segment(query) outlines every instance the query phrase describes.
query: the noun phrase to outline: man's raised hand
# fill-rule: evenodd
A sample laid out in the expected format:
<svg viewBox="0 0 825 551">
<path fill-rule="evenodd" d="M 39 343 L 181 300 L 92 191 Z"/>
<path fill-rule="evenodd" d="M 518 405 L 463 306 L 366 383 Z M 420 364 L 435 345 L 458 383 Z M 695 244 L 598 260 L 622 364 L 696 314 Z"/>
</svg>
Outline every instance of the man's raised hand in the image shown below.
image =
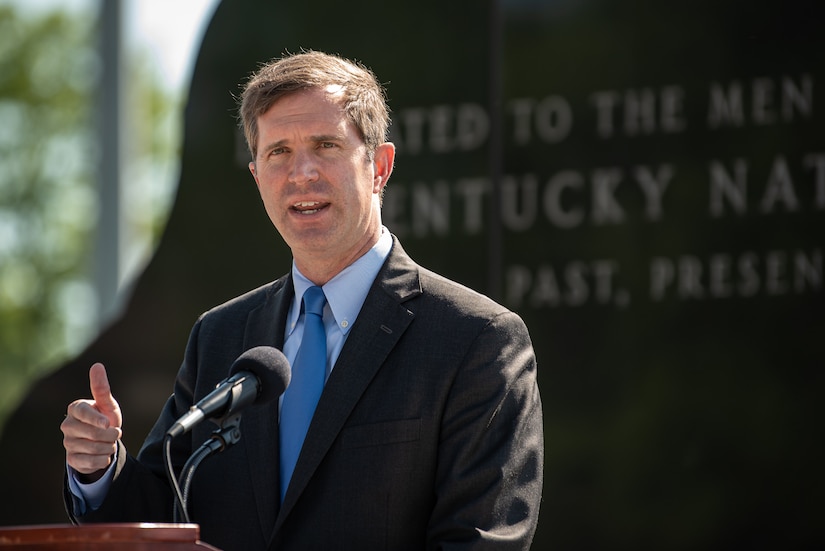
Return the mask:
<svg viewBox="0 0 825 551">
<path fill-rule="evenodd" d="M 97 480 L 110 464 L 122 432 L 122 415 L 119 405 L 112 395 L 105 369 L 102 364 L 96 363 L 91 368 L 89 374 L 92 399 L 77 400 L 68 405 L 66 417 L 60 427 L 64 435 L 63 441 L 68 465 L 83 476 L 85 483 Z"/>
</svg>

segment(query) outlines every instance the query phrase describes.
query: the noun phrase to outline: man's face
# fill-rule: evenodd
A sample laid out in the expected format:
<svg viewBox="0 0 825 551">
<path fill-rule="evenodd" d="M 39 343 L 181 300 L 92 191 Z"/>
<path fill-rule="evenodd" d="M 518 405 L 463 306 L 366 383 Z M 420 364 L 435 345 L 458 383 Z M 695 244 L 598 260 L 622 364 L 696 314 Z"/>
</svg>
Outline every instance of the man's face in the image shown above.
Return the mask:
<svg viewBox="0 0 825 551">
<path fill-rule="evenodd" d="M 340 266 L 339 270 L 358 258 L 372 246 L 380 233 L 380 193 L 392 169 L 394 150 L 393 144 L 383 144 L 376 149 L 374 160 L 370 160 L 363 139 L 340 105 L 340 90 L 330 88 L 299 91 L 281 98 L 265 113 L 258 118 L 259 137 L 257 157 L 250 167 L 268 215 L 292 251 L 300 269 L 303 263 L 325 260 Z"/>
</svg>

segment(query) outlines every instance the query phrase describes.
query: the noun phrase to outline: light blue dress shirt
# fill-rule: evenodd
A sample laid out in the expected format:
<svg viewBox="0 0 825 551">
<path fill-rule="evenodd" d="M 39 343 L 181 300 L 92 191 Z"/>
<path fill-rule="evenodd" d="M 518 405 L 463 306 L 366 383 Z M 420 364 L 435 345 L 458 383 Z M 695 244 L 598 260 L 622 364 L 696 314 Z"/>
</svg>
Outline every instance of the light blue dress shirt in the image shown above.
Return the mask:
<svg viewBox="0 0 825 551">
<path fill-rule="evenodd" d="M 327 300 L 324 310 L 324 322 L 327 339 L 327 379 L 331 372 L 372 285 L 392 247 L 392 236 L 383 225 L 381 235 L 376 244 L 365 254 L 343 270 L 322 287 Z M 301 307 L 304 292 L 314 284 L 298 271 L 293 260 L 292 272 L 295 294 L 287 316 L 283 352 L 291 365 L 299 349 L 303 333 L 303 314 Z M 116 457 L 104 476 L 94 483 L 84 484 L 79 482 L 73 469 L 67 465 L 69 490 L 74 497 L 75 514 L 84 515 L 87 509 L 95 510 L 102 504 L 107 494 L 113 478 Z"/>
<path fill-rule="evenodd" d="M 344 269 L 322 287 L 327 300 L 324 310 L 324 323 L 327 341 L 327 379 L 334 366 L 351 328 L 357 317 L 371 287 L 392 246 L 392 237 L 387 229 L 383 227 L 380 239 L 371 249 L 352 264 Z M 302 339 L 304 318 L 301 307 L 304 292 L 314 284 L 300 272 L 293 262 L 292 273 L 295 295 L 288 313 L 283 351 L 291 366 L 294 361 Z"/>
</svg>

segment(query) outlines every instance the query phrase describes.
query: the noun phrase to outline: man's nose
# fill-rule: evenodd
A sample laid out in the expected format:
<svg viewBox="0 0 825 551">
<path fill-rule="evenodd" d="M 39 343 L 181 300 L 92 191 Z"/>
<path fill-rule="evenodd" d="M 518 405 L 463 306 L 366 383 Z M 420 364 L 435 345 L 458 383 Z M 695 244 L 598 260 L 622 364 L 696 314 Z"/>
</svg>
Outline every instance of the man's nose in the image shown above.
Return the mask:
<svg viewBox="0 0 825 551">
<path fill-rule="evenodd" d="M 291 181 L 297 184 L 303 184 L 317 180 L 319 175 L 318 168 L 318 163 L 315 157 L 311 152 L 303 151 L 294 151 L 289 176 Z"/>
</svg>

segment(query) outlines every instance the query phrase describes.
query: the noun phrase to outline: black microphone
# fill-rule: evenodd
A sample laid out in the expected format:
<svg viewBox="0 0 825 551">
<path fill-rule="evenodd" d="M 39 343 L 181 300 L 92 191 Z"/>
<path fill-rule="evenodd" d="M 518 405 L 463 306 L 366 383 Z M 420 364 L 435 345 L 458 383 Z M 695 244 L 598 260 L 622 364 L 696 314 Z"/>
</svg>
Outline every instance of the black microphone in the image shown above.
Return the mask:
<svg viewBox="0 0 825 551">
<path fill-rule="evenodd" d="M 189 411 L 178 419 L 167 432 L 167 436 L 176 437 L 189 431 L 204 419 L 220 419 L 234 414 L 254 403 L 263 403 L 275 399 L 283 393 L 289 383 L 291 372 L 288 361 L 280 350 L 267 346 L 259 346 L 248 350 L 239 356 L 231 367 L 230 376 L 216 386 L 216 389 L 192 406 Z"/>
</svg>

